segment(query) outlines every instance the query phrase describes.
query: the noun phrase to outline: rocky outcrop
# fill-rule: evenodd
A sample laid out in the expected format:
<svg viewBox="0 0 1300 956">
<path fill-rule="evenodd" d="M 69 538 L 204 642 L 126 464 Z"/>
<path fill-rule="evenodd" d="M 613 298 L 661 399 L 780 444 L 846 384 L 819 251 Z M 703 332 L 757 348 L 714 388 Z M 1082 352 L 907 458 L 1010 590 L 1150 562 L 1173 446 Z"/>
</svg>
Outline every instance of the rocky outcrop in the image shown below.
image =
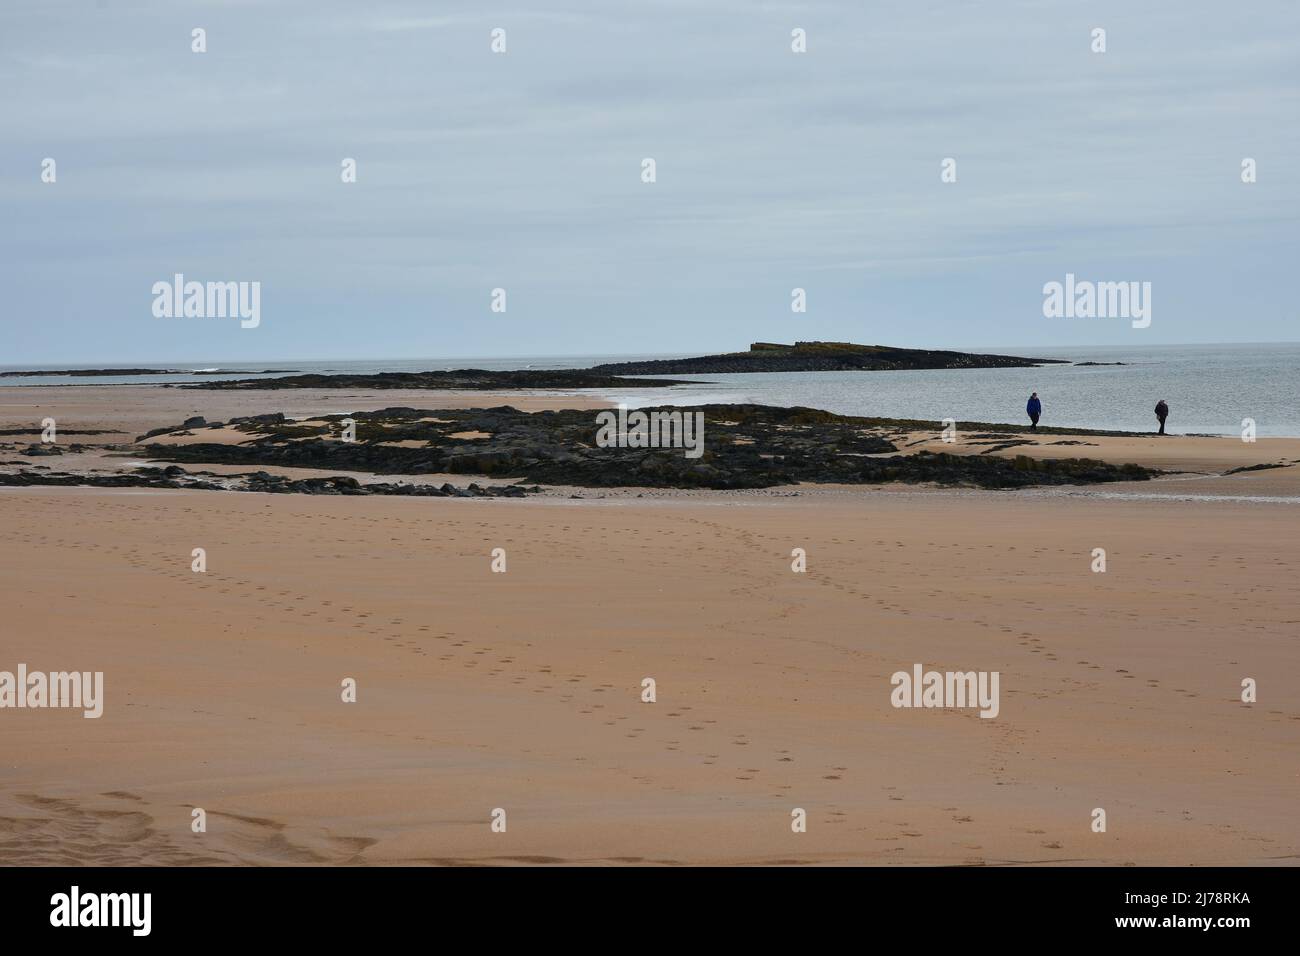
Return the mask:
<svg viewBox="0 0 1300 956">
<path fill-rule="evenodd" d="M 138 453 L 153 459 L 410 475 L 434 473 L 479 474 L 546 484 L 592 487 L 762 488 L 806 482 L 861 484 L 923 482 L 993 488 L 1142 479 L 1156 473 L 1136 466 L 1115 466 L 1085 459 L 1044 460 L 926 453 L 903 455 L 887 435 L 892 429 L 869 420 L 804 408 L 782 408 L 754 405 L 717 405 L 686 409 L 658 408 L 643 412 L 704 414 L 702 454 L 688 458 L 683 448 L 599 447 L 597 412 L 572 410 L 525 413 L 513 408 L 420 410 L 406 407 L 354 413 L 356 441 L 339 441 L 339 415 L 317 426 L 291 422 L 242 426 L 258 436 L 243 444 L 149 445 Z"/>
</svg>

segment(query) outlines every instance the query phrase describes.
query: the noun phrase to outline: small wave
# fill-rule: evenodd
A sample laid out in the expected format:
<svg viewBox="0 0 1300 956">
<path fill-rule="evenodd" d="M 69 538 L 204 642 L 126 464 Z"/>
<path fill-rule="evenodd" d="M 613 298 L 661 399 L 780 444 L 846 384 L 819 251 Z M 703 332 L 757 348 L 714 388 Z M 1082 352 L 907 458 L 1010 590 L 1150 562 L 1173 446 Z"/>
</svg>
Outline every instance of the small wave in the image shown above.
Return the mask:
<svg viewBox="0 0 1300 956">
<path fill-rule="evenodd" d="M 1193 502 L 1234 503 L 1260 503 L 1300 505 L 1300 497 L 1292 496 L 1205 494 L 1186 493 L 1134 492 L 1120 492 L 1067 489 L 1034 489 L 1026 493 L 1044 497 L 1083 497 L 1121 501 L 1170 501 Z"/>
</svg>

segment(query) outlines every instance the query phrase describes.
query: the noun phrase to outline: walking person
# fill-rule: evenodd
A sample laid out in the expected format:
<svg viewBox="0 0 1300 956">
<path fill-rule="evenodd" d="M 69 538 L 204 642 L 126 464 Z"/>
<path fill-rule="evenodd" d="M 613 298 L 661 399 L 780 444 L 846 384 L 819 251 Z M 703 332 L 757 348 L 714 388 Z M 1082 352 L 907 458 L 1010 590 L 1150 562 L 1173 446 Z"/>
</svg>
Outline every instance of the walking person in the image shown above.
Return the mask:
<svg viewBox="0 0 1300 956">
<path fill-rule="evenodd" d="M 1158 434 L 1162 435 L 1166 434 L 1165 429 L 1165 425 L 1169 412 L 1169 407 L 1165 401 L 1161 398 L 1155 407 L 1155 414 L 1159 422 L 1159 430 Z"/>
<path fill-rule="evenodd" d="M 1033 392 L 1027 403 L 1026 410 L 1031 422 L 1031 429 L 1035 430 L 1041 415 L 1041 402 L 1036 392 Z"/>
</svg>

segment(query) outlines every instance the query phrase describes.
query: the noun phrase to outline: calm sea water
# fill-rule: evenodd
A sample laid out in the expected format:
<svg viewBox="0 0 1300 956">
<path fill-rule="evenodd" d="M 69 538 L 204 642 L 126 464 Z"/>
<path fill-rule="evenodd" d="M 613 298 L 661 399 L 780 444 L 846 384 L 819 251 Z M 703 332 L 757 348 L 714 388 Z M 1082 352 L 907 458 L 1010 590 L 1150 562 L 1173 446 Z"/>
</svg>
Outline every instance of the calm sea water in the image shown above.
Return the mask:
<svg viewBox="0 0 1300 956">
<path fill-rule="evenodd" d="M 940 420 L 947 417 L 968 421 L 1027 422 L 1023 409 L 1031 391 L 1040 393 L 1044 425 L 1153 431 L 1155 402 L 1163 398 L 1171 408 L 1168 430 L 1177 433 L 1240 434 L 1243 418 L 1254 418 L 1259 436 L 1300 436 L 1300 343 L 1261 345 L 1176 346 L 1144 349 L 1114 347 L 1059 350 L 1005 346 L 984 348 L 979 351 L 1096 362 L 1124 362 L 1123 366 L 1050 366 L 1033 368 L 875 372 L 767 373 L 679 376 L 693 383 L 670 390 L 648 389 L 607 392 L 609 398 L 632 405 L 737 402 L 809 406 L 844 414 Z M 23 367 L 0 366 L 0 385 L 139 384 L 249 377 L 248 371 L 270 368 L 317 372 L 411 371 L 480 368 L 494 370 L 583 368 L 602 363 L 668 356 L 572 356 L 307 362 L 288 360 L 260 363 L 138 363 L 176 369 L 230 368 L 232 374 L 196 377 L 191 375 L 124 378 L 45 377 L 25 378 L 4 377 L 3 372 Z"/>
</svg>

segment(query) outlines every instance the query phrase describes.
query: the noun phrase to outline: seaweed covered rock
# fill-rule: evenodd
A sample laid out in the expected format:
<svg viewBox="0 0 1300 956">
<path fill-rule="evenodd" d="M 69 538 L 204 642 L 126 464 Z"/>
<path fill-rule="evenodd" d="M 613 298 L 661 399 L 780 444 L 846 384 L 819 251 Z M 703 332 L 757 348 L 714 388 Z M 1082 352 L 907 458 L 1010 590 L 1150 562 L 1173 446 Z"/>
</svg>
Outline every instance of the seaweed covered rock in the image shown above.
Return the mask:
<svg viewBox="0 0 1300 956">
<path fill-rule="evenodd" d="M 999 488 L 1144 479 L 1155 473 L 1136 466 L 1116 466 L 1086 459 L 1009 459 L 991 455 L 905 454 L 886 436 L 898 430 L 877 420 L 837 415 L 823 410 L 746 404 L 642 409 L 636 412 L 665 430 L 628 430 L 629 415 L 612 431 L 600 421 L 611 412 L 568 410 L 526 413 L 508 406 L 486 409 L 420 409 L 397 407 L 297 423 L 269 416 L 233 420 L 232 426 L 250 435 L 243 443 L 152 444 L 137 453 L 160 460 L 306 468 L 385 475 L 480 474 L 547 484 L 604 487 L 755 489 L 803 482 L 861 484 L 900 482 Z M 356 440 L 344 441 L 341 425 L 344 416 L 356 422 Z M 685 416 L 699 416 L 697 429 L 681 429 Z"/>
</svg>

